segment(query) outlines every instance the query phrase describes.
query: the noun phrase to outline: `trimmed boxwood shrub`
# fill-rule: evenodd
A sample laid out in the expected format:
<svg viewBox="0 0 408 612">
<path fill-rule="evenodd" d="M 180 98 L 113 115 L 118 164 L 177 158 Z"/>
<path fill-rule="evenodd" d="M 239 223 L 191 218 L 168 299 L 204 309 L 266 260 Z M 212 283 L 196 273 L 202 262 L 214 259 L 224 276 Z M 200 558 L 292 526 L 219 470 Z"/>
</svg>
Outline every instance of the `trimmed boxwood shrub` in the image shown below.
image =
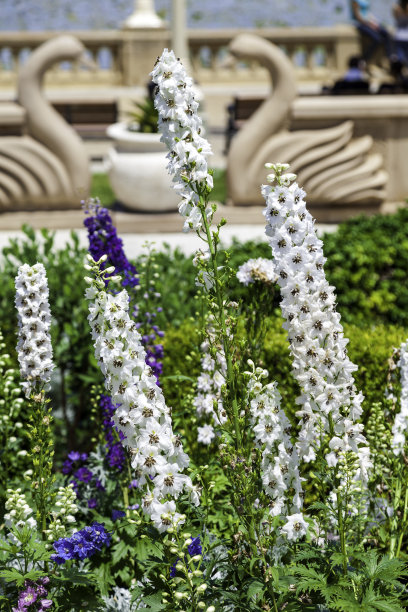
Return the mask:
<svg viewBox="0 0 408 612">
<path fill-rule="evenodd" d="M 329 282 L 336 287 L 338 306 L 344 320 L 361 325 L 370 325 L 374 323 L 389 323 L 408 326 L 408 209 L 402 209 L 391 215 L 378 215 L 371 217 L 362 216 L 341 224 L 336 232 L 323 236 L 324 250 L 327 261 L 325 268 Z"/>
<path fill-rule="evenodd" d="M 380 325 L 368 329 L 349 324 L 344 326 L 344 334 L 350 341 L 348 347 L 349 358 L 359 367 L 355 375 L 357 388 L 362 391 L 365 397 L 363 407 L 367 418 L 373 402 L 383 402 L 388 370 L 388 362 L 394 347 L 398 347 L 408 336 L 408 329 L 400 327 Z M 185 376 L 195 380 L 200 373 L 199 328 L 196 323 L 189 321 L 184 323 L 178 328 L 168 328 L 164 340 L 165 351 L 163 389 L 169 404 L 175 408 L 182 403 L 181 398 L 187 387 Z M 272 380 L 277 380 L 285 409 L 289 417 L 296 423 L 295 413 L 297 409 L 295 401 L 299 393 L 299 388 L 291 373 L 291 360 L 285 331 L 282 327 L 282 318 L 273 316 L 269 321 L 260 364 L 268 369 Z M 175 414 L 176 418 L 192 418 L 185 414 L 181 415 Z M 189 410 L 187 402 L 183 409 Z"/>
</svg>

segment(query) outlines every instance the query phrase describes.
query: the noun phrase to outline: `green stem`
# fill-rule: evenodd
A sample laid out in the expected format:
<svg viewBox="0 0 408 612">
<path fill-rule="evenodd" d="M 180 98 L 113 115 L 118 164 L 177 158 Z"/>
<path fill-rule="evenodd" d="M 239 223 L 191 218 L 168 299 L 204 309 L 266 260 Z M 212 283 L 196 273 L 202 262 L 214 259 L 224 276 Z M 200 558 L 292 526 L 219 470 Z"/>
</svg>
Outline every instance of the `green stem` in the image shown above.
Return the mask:
<svg viewBox="0 0 408 612">
<path fill-rule="evenodd" d="M 408 487 L 406 487 L 405 492 L 404 504 L 403 519 L 402 523 L 403 527 L 398 540 L 398 545 L 396 553 L 396 557 L 398 558 L 400 553 L 404 535 L 404 528 L 406 524 L 407 515 L 408 509 Z"/>
<path fill-rule="evenodd" d="M 339 490 L 336 494 L 337 512 L 338 524 L 341 550 L 342 554 L 342 561 L 343 571 L 344 575 L 347 575 L 347 552 L 345 535 L 344 522 L 342 508 L 342 503 L 341 496 Z M 329 422 L 330 436 L 333 437 L 334 435 L 334 428 L 333 417 L 329 412 L 328 418 Z M 338 468 L 336 465 L 334 477 L 336 481 L 338 474 Z"/>
<path fill-rule="evenodd" d="M 399 478 L 395 480 L 395 484 L 393 488 L 394 492 L 393 503 L 393 515 L 391 523 L 391 532 L 390 545 L 389 549 L 391 558 L 395 557 L 395 549 L 397 545 L 398 516 L 398 509 L 401 497 L 401 482 Z"/>
</svg>

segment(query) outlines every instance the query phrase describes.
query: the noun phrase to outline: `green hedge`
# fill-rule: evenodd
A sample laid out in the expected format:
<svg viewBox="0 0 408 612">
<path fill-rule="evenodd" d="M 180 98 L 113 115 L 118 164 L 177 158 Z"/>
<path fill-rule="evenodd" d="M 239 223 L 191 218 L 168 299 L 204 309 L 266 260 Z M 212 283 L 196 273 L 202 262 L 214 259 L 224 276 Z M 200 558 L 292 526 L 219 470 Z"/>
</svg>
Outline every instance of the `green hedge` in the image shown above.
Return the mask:
<svg viewBox="0 0 408 612">
<path fill-rule="evenodd" d="M 365 325 L 375 323 L 389 323 L 408 326 L 408 209 L 402 209 L 392 215 L 378 215 L 371 217 L 359 217 L 341 224 L 336 232 L 323 236 L 324 250 L 327 260 L 325 268 L 329 282 L 336 287 L 339 311 L 345 321 Z"/>
<path fill-rule="evenodd" d="M 366 418 L 369 414 L 371 404 L 384 401 L 388 367 L 388 361 L 394 347 L 398 347 L 408 336 L 408 328 L 380 325 L 367 329 L 362 329 L 357 326 L 349 324 L 344 326 L 345 337 L 349 338 L 348 353 L 350 358 L 358 367 L 355 377 L 357 388 L 362 391 L 365 397 L 363 405 Z M 184 390 L 191 384 L 182 377 L 178 380 L 177 375 L 186 375 L 194 379 L 200 374 L 199 332 L 198 326 L 189 320 L 177 328 L 169 328 L 164 339 L 164 347 L 165 351 L 163 388 L 166 398 L 175 411 L 177 417 L 186 418 L 185 414 L 177 415 L 177 409 Z M 282 329 L 282 318 L 273 316 L 269 321 L 263 349 L 261 365 L 269 370 L 271 380 L 277 380 L 285 409 L 289 417 L 296 423 L 295 413 L 297 409 L 295 401 L 300 392 L 291 372 L 291 359 L 286 338 L 286 331 Z"/>
</svg>

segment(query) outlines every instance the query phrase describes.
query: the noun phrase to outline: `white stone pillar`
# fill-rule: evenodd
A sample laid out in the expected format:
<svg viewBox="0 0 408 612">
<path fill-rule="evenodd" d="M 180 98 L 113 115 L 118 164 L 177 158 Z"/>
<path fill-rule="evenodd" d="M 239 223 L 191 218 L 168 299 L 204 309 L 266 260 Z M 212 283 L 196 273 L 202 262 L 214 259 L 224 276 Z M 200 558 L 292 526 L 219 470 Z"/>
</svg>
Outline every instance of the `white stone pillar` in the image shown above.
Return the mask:
<svg viewBox="0 0 408 612">
<path fill-rule="evenodd" d="M 126 20 L 123 25 L 123 29 L 152 28 L 157 28 L 165 26 L 163 22 L 155 12 L 154 0 L 135 0 L 134 11 Z"/>
<path fill-rule="evenodd" d="M 187 71 L 191 74 L 191 69 L 187 37 L 187 21 L 185 0 L 172 0 L 172 10 L 171 29 L 172 35 L 171 40 L 173 49 L 176 57 L 180 58 Z"/>
</svg>

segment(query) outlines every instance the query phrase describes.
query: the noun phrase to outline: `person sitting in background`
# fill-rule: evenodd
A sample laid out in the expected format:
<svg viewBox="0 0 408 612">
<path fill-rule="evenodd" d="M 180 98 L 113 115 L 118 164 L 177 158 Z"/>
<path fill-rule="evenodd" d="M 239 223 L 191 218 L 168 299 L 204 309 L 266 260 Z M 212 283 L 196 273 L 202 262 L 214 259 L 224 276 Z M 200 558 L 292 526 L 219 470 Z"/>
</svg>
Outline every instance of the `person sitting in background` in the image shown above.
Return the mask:
<svg viewBox="0 0 408 612">
<path fill-rule="evenodd" d="M 399 61 L 408 66 L 408 0 L 399 0 L 399 2 L 393 6 L 393 13 L 395 21 L 395 34 L 394 38 L 396 55 Z"/>
<path fill-rule="evenodd" d="M 348 69 L 343 78 L 344 81 L 350 82 L 363 81 L 367 82 L 367 76 L 365 72 L 365 68 L 366 66 L 365 62 L 361 56 L 351 56 L 348 63 Z"/>
<path fill-rule="evenodd" d="M 387 29 L 378 22 L 370 13 L 370 0 L 351 0 L 351 8 L 352 18 L 356 27 L 360 33 L 369 39 L 369 43 L 363 54 L 363 59 L 368 63 L 379 46 L 383 45 L 388 58 L 390 58 L 393 52 L 393 41 Z"/>
<path fill-rule="evenodd" d="M 390 83 L 389 81 L 381 84 L 378 89 L 377 94 L 408 94 L 408 80 L 404 73 L 404 65 L 400 60 L 395 60 L 391 63 L 390 72 L 393 80 Z"/>
<path fill-rule="evenodd" d="M 327 93 L 333 95 L 362 95 L 370 93 L 369 88 L 369 84 L 365 70 L 365 61 L 359 56 L 353 56 L 349 58 L 348 69 L 343 78 L 337 80 L 331 88 L 323 88 L 322 93 Z"/>
</svg>

